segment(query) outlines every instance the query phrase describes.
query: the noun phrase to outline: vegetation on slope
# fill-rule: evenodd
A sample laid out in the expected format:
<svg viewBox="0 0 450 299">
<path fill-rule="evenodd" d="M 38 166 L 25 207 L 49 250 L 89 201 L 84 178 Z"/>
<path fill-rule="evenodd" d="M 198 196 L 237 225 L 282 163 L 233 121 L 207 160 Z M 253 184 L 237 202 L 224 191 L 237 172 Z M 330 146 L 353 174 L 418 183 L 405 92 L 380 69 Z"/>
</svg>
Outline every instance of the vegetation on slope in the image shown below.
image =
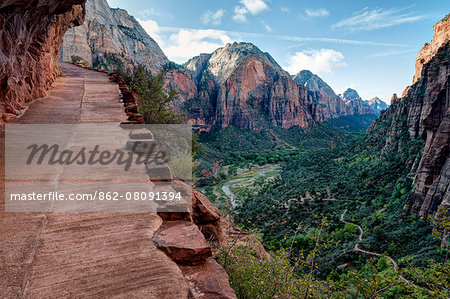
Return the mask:
<svg viewBox="0 0 450 299">
<path fill-rule="evenodd" d="M 317 242 L 312 236 L 323 230 L 322 237 L 327 236 L 323 241 L 328 245 L 316 255 L 315 267 L 308 270 L 298 268 L 294 271 L 302 282 L 307 274 L 315 279 L 330 282 L 337 288 L 344 283 L 346 296 L 364 297 L 381 296 L 387 298 L 410 297 L 448 297 L 449 276 L 448 247 L 440 248 L 440 242 L 433 237 L 429 223 L 420 219 L 415 215 L 403 215 L 403 206 L 412 186 L 412 179 L 409 175 L 423 146 L 421 140 L 411 140 L 405 129 L 398 130 L 395 137 L 395 150 L 379 151 L 380 146 L 386 137 L 382 133 L 390 123 L 388 118 L 372 129 L 370 134 L 336 147 L 326 148 L 313 148 L 302 152 L 285 164 L 278 179 L 257 183 L 263 185 L 240 193 L 242 205 L 237 208 L 235 219 L 243 226 L 257 231 L 266 247 L 275 254 L 281 251 L 290 251 L 290 266 L 294 268 L 298 261 L 316 251 Z M 365 237 L 360 241 L 356 226 L 344 223 L 341 218 L 346 210 L 346 220 L 360 225 Z M 378 255 L 365 254 L 354 250 L 356 243 L 362 249 Z M 321 225 L 321 221 L 325 216 L 329 224 L 325 229 Z M 398 271 L 387 257 L 397 261 L 399 267 Z M 447 225 L 439 225 L 441 235 Z"/>
</svg>

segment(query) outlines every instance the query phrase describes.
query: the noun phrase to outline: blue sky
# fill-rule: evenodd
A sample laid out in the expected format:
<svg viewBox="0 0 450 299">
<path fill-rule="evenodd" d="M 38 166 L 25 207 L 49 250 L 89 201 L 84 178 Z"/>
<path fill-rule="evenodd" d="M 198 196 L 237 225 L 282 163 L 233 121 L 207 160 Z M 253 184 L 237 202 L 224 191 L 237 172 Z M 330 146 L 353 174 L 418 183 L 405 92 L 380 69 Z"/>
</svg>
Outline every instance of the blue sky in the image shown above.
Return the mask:
<svg viewBox="0 0 450 299">
<path fill-rule="evenodd" d="M 107 0 L 111 7 L 119 7 L 125 9 L 139 20 L 148 33 L 157 41 L 169 59 L 180 64 L 201 53 L 209 53 L 229 42 L 238 41 L 252 42 L 262 50 L 270 53 L 281 66 L 292 74 L 304 69 L 309 69 L 320 76 L 338 93 L 349 87 L 356 89 L 365 100 L 377 96 L 389 104 L 392 93 L 401 94 L 404 88 L 411 83 L 414 72 L 415 57 L 424 43 L 432 40 L 432 26 L 450 12 L 449 0 L 406 1 L 348 0 L 343 1 L 261 0 L 234 0 L 216 1 L 194 0 L 190 1 L 172 0 Z"/>
</svg>

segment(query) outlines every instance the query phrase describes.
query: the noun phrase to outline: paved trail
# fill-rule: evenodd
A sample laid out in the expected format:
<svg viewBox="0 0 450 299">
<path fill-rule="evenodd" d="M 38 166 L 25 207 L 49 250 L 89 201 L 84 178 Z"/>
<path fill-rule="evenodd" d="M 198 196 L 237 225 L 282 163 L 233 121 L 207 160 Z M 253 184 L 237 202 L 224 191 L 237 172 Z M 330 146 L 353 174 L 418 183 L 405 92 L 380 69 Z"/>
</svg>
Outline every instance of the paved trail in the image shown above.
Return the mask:
<svg viewBox="0 0 450 299">
<path fill-rule="evenodd" d="M 364 240 L 363 237 L 364 232 L 361 226 L 357 224 L 350 222 L 349 222 L 344 219 L 347 212 L 347 210 L 344 210 L 340 217 L 341 222 L 352 225 L 358 227 L 359 231 L 359 237 L 358 235 L 359 242 L 356 243 L 353 249 L 355 251 L 361 252 L 369 255 L 378 256 L 376 257 L 382 256 L 380 255 L 382 254 L 365 250 L 364 250 L 359 247 L 360 243 Z M 393 266 L 395 272 L 398 273 L 398 265 L 396 261 L 391 257 L 389 256 L 385 256 L 391 263 Z M 424 289 L 416 285 L 412 282 L 408 280 L 401 275 L 399 275 L 400 279 L 401 279 L 407 283 L 417 288 L 424 290 Z"/>
<path fill-rule="evenodd" d="M 377 256 L 381 256 L 381 254 L 364 250 L 359 247 L 361 241 L 362 243 L 363 239 L 363 236 L 364 232 L 361 226 L 344 220 L 345 215 L 347 211 L 346 209 L 341 215 L 340 220 L 345 223 L 356 226 L 359 230 L 359 237 L 358 235 L 359 242 L 356 243 L 354 247 L 354 251 L 356 251 L 371 255 Z M 398 265 L 394 259 L 389 256 L 385 256 L 392 264 L 394 268 L 394 269 L 397 273 L 398 267 Z"/>
<path fill-rule="evenodd" d="M 161 226 L 161 217 L 150 213 L 141 214 L 71 213 L 4 213 L 4 180 L 2 178 L 0 206 L 0 289 L 2 298 L 187 298 L 189 288 L 178 266 L 163 253 L 156 248 L 152 240 L 153 233 Z M 26 113 L 14 123 L 28 124 L 118 123 L 126 119 L 120 99 L 117 85 L 110 82 L 106 74 L 85 70 L 65 63 L 61 64 L 65 76 L 57 79 L 49 96 L 32 104 Z M 1 174 L 4 179 L 4 155 L 2 152 L 0 163 Z M 0 140 L 4 145 L 4 132 L 2 128 L 0 136 Z"/>
</svg>

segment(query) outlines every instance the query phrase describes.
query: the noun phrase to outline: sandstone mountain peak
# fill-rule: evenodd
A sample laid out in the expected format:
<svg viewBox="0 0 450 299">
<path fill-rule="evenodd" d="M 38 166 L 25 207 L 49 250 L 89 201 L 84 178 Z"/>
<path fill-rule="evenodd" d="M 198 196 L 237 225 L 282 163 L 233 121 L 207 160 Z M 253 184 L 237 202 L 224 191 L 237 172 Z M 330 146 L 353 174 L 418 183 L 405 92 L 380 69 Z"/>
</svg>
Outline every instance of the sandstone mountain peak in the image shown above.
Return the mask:
<svg viewBox="0 0 450 299">
<path fill-rule="evenodd" d="M 361 100 L 361 98 L 356 90 L 352 89 L 353 88 L 349 88 L 344 91 L 344 92 L 341 96 L 344 101 L 347 102 L 354 100 Z"/>
<path fill-rule="evenodd" d="M 327 95 L 332 96 L 336 96 L 336 95 L 332 88 L 323 80 L 320 77 L 308 70 L 302 70 L 297 74 L 293 76 L 293 79 L 298 83 L 305 86 L 308 90 L 313 91 L 322 91 L 326 93 Z"/>
<path fill-rule="evenodd" d="M 247 59 L 254 58 L 270 65 L 275 68 L 279 73 L 284 72 L 282 69 L 269 54 L 263 52 L 253 44 L 244 42 L 235 42 L 233 43 L 229 43 L 225 46 L 216 50 L 209 56 L 205 54 L 192 59 L 185 64 L 185 67 L 192 72 L 195 78 L 198 74 L 198 66 L 202 65 L 207 68 L 215 81 L 222 84 L 242 62 Z M 207 65 L 205 65 L 205 59 L 207 59 Z"/>
<path fill-rule="evenodd" d="M 126 10 L 110 8 L 106 0 L 87 0 L 86 5 L 86 20 L 83 26 L 76 27 L 69 30 L 65 36 L 62 51 L 62 59 L 65 61 L 71 61 L 74 55 L 82 58 L 88 65 L 107 70 L 113 70 L 118 66 L 129 68 L 139 64 L 143 65 L 150 71 L 155 74 L 160 72 L 165 65 L 169 62 L 157 43 L 148 35 L 135 18 L 129 15 Z"/>
<path fill-rule="evenodd" d="M 413 78 L 413 83 L 415 83 L 421 78 L 424 65 L 430 61 L 442 46 L 450 40 L 450 19 L 449 14 L 439 22 L 433 26 L 433 38 L 430 43 L 426 43 L 422 49 L 418 53 L 416 61 L 416 70 L 415 74 Z"/>
<path fill-rule="evenodd" d="M 377 97 L 374 97 L 368 101 L 368 104 L 375 110 L 376 114 L 378 114 L 382 111 L 387 109 L 388 107 L 388 105 L 383 101 Z"/>
</svg>

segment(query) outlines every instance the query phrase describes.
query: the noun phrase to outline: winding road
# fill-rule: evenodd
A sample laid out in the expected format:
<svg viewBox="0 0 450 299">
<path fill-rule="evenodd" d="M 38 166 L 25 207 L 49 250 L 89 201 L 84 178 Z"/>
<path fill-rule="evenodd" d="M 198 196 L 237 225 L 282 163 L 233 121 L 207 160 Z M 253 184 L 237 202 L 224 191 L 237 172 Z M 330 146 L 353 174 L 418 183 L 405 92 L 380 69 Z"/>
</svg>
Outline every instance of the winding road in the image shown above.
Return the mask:
<svg viewBox="0 0 450 299">
<path fill-rule="evenodd" d="M 373 255 L 378 257 L 382 255 L 379 253 L 369 251 L 361 249 L 359 246 L 360 244 L 363 240 L 363 236 L 364 232 L 361 226 L 357 224 L 350 222 L 346 221 L 344 218 L 347 211 L 348 210 L 344 210 L 340 217 L 341 222 L 352 225 L 356 226 L 359 230 L 359 237 L 358 235 L 359 242 L 356 243 L 353 249 L 355 251 L 361 252 L 366 254 Z M 398 265 L 396 261 L 392 258 L 389 256 L 385 256 L 392 264 L 396 273 L 398 272 Z"/>
</svg>

